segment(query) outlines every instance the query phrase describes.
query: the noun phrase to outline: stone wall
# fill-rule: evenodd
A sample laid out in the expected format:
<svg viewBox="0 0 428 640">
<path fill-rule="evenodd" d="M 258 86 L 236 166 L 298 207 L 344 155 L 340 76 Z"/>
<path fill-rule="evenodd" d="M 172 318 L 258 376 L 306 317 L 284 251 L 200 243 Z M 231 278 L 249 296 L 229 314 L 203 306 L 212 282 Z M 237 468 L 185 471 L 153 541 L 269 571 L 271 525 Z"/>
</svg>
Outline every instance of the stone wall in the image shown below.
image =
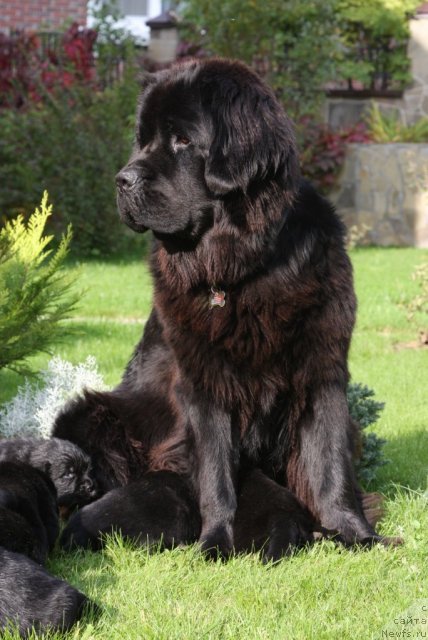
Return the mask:
<svg viewBox="0 0 428 640">
<path fill-rule="evenodd" d="M 348 227 L 365 225 L 369 228 L 367 235 L 370 243 L 381 245 L 428 247 L 428 144 L 392 143 L 394 144 L 352 144 L 348 145 L 345 163 L 340 179 L 338 189 L 330 196 Z"/>
</svg>

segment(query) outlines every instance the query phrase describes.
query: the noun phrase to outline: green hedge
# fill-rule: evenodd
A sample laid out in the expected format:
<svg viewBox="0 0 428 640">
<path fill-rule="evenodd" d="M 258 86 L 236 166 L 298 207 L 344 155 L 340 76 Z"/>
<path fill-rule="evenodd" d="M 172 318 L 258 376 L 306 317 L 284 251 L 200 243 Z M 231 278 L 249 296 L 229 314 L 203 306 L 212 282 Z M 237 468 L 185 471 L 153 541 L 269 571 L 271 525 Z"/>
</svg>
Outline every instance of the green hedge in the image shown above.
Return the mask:
<svg viewBox="0 0 428 640">
<path fill-rule="evenodd" d="M 83 255 L 105 255 L 123 249 L 132 236 L 119 221 L 116 206 L 114 176 L 129 157 L 133 135 L 135 106 L 139 85 L 130 67 L 127 78 L 102 92 L 88 86 L 76 86 L 47 95 L 44 101 L 25 110 L 4 110 L 0 112 L 0 129 L 2 133 L 0 141 L 0 210 L 15 215 L 22 212 L 28 215 L 39 201 L 44 190 L 48 190 L 56 211 L 54 231 L 64 231 L 71 222 L 74 233 L 73 252 Z"/>
</svg>

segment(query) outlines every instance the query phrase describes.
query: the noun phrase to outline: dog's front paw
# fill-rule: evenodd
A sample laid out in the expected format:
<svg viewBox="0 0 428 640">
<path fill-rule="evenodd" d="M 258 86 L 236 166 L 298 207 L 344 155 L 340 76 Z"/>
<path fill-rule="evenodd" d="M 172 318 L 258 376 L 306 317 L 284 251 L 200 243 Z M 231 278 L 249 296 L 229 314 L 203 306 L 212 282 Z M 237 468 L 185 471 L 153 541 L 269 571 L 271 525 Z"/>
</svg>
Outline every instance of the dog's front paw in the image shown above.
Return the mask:
<svg viewBox="0 0 428 640">
<path fill-rule="evenodd" d="M 330 534 L 327 536 L 348 547 L 358 546 L 368 548 L 372 547 L 379 543 L 380 544 L 387 547 L 392 546 L 398 546 L 404 543 L 401 537 L 387 537 L 379 535 L 368 522 L 357 514 L 351 512 L 349 513 L 343 513 L 335 514 L 336 518 L 330 517 L 327 522 L 327 526 L 325 526 L 326 518 L 322 522 L 323 526 Z"/>
<path fill-rule="evenodd" d="M 314 541 L 314 534 L 305 521 L 293 520 L 287 513 L 286 517 L 279 515 L 274 519 L 266 545 L 261 550 L 261 558 L 264 563 L 279 561 L 283 557 L 289 556 L 297 549 L 310 544 Z"/>
<path fill-rule="evenodd" d="M 206 558 L 211 560 L 226 559 L 231 555 L 233 547 L 233 539 L 232 530 L 229 531 L 227 527 L 223 526 L 218 526 L 207 531 L 202 531 L 199 541 L 201 545 L 201 549 Z"/>
<path fill-rule="evenodd" d="M 404 544 L 403 538 L 399 537 L 388 537 L 379 535 L 375 535 L 358 541 L 361 546 L 370 548 L 376 544 L 380 544 L 386 547 L 396 547 Z"/>
<path fill-rule="evenodd" d="M 101 543 L 98 537 L 91 534 L 82 521 L 83 508 L 82 510 L 75 512 L 61 534 L 59 542 L 62 549 L 70 551 L 79 547 L 90 548 L 93 550 L 97 550 L 101 548 Z"/>
</svg>

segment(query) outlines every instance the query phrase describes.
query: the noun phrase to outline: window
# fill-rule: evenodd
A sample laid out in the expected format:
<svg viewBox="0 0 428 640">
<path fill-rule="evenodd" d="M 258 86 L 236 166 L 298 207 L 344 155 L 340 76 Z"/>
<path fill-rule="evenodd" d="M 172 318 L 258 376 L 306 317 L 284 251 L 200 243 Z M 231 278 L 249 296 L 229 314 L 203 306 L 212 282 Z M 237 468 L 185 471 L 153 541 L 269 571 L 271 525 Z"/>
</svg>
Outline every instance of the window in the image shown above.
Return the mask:
<svg viewBox="0 0 428 640">
<path fill-rule="evenodd" d="M 123 15 L 141 15 L 145 16 L 148 15 L 148 0 L 118 0 L 118 7 L 120 11 Z"/>
</svg>

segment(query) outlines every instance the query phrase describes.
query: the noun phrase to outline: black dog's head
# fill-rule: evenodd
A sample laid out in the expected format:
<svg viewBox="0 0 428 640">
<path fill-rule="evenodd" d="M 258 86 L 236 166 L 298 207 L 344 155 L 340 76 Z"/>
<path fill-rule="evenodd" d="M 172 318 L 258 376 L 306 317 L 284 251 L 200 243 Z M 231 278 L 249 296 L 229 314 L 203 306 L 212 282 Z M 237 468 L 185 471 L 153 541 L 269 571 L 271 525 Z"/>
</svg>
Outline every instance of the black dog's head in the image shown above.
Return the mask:
<svg viewBox="0 0 428 640">
<path fill-rule="evenodd" d="M 183 63 L 150 77 L 141 97 L 138 113 L 135 147 L 128 163 L 117 175 L 118 206 L 121 217 L 133 230 L 142 232 L 149 228 L 159 237 L 172 237 L 197 241 L 213 223 L 218 202 L 233 197 L 250 198 L 270 183 L 282 194 L 285 203 L 290 201 L 296 188 L 299 171 L 294 136 L 291 124 L 272 92 L 258 76 L 241 63 L 218 59 Z"/>
<path fill-rule="evenodd" d="M 70 507 L 83 505 L 94 500 L 98 494 L 96 483 L 93 477 L 91 461 L 88 455 L 72 442 L 56 438 L 52 438 L 41 443 L 33 452 L 31 458 L 31 463 L 42 469 L 49 475 L 57 490 L 59 505 Z"/>
</svg>

